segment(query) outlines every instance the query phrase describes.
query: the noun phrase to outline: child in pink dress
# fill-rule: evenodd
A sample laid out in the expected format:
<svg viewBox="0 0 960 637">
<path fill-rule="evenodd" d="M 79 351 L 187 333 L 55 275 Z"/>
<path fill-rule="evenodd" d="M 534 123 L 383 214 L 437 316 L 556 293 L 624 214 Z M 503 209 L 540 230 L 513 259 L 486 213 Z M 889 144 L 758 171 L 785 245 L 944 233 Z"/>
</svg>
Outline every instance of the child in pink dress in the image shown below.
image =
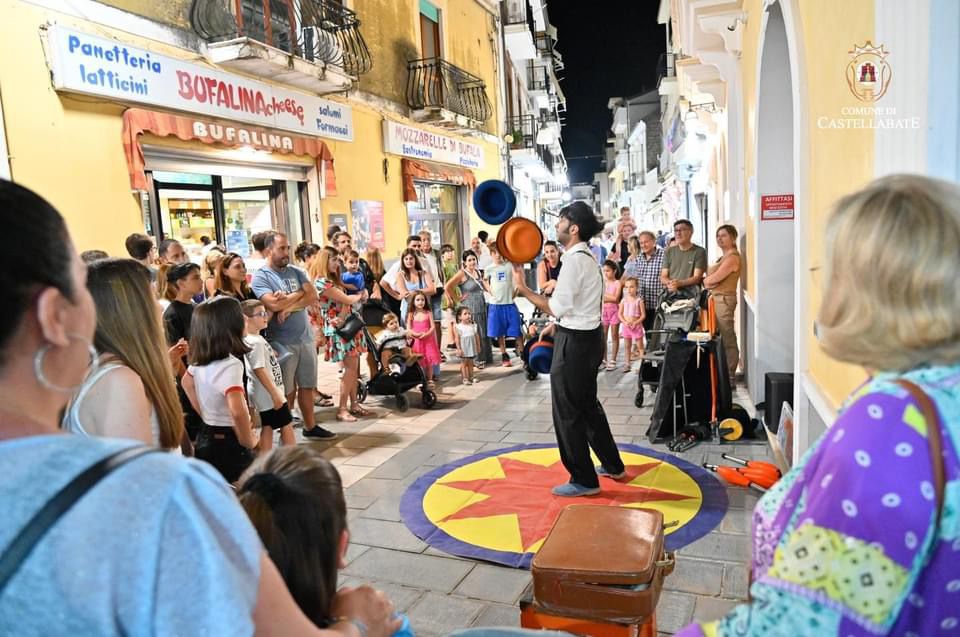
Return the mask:
<svg viewBox="0 0 960 637">
<path fill-rule="evenodd" d="M 619 269 L 617 263 L 611 260 L 606 260 L 603 265 L 604 285 L 601 322 L 602 326 L 604 346 L 604 355 L 600 365 L 600 369 L 614 370 L 619 350 L 620 332 L 620 323 L 618 307 L 621 293 L 621 285 L 618 279 Z M 607 360 L 607 346 L 608 336 L 612 336 L 613 343 L 611 356 Z"/>
<path fill-rule="evenodd" d="M 431 305 L 425 293 L 417 291 L 412 300 L 412 311 L 407 312 L 407 328 L 412 332 L 413 340 L 412 349 L 414 353 L 421 354 L 420 365 L 424 370 L 427 381 L 427 387 L 433 389 L 435 385 L 433 378 L 433 367 L 441 363 L 440 353 L 436 338 Z"/>
<path fill-rule="evenodd" d="M 623 372 L 631 372 L 632 366 L 633 345 L 636 340 L 640 352 L 639 357 L 643 355 L 645 331 L 642 325 L 646 315 L 643 300 L 638 296 L 639 284 L 637 278 L 626 278 L 623 284 L 623 298 L 620 304 L 619 317 L 621 324 L 621 334 L 624 339 L 624 345 L 626 360 Z"/>
</svg>

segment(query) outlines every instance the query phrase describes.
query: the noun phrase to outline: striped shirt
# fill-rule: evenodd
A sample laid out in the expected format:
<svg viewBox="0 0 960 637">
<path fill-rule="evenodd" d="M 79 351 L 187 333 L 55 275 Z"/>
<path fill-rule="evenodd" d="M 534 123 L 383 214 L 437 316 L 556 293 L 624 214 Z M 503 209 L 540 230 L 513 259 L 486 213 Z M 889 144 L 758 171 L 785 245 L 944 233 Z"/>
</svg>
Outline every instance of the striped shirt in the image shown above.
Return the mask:
<svg viewBox="0 0 960 637">
<path fill-rule="evenodd" d="M 635 258 L 630 259 L 627 263 L 625 269 L 625 275 L 637 278 L 640 284 L 640 295 L 643 299 L 648 313 L 654 311 L 664 287 L 660 281 L 660 277 L 664 255 L 664 250 L 658 246 L 651 257 L 642 253 Z"/>
</svg>

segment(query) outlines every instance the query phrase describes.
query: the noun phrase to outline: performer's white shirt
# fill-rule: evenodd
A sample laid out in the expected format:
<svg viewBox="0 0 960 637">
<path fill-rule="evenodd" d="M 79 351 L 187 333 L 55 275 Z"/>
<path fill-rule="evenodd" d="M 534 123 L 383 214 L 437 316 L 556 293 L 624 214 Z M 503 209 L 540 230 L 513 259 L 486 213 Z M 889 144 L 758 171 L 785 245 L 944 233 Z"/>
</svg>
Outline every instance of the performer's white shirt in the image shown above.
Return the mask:
<svg viewBox="0 0 960 637">
<path fill-rule="evenodd" d="M 580 242 L 565 251 L 561 258 L 563 264 L 552 296 L 549 301 L 551 313 L 556 316 L 561 327 L 577 330 L 591 330 L 600 326 L 603 288 L 603 279 L 601 271 L 586 242 Z M 578 252 L 584 252 L 589 259 L 575 253 Z"/>
</svg>

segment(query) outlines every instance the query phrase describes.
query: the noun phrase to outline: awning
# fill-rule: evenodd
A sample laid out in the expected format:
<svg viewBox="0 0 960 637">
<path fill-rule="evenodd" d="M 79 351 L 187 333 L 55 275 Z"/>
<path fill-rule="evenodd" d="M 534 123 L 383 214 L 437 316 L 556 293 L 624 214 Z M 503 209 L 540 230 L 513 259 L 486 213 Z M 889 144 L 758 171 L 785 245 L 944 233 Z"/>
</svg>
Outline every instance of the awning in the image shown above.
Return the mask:
<svg viewBox="0 0 960 637">
<path fill-rule="evenodd" d="M 145 173 L 145 159 L 139 136 L 147 132 L 160 137 L 173 136 L 184 141 L 199 141 L 207 144 L 231 147 L 247 147 L 276 153 L 311 156 L 317 163 L 318 169 L 325 176 L 326 196 L 336 195 L 336 185 L 332 153 L 323 141 L 317 138 L 293 135 L 280 131 L 231 122 L 199 117 L 180 116 L 162 112 L 139 109 L 129 109 L 124 112 L 122 133 L 124 152 L 127 157 L 131 186 L 134 190 L 147 190 L 148 184 Z"/>
<path fill-rule="evenodd" d="M 472 189 L 476 187 L 476 179 L 472 171 L 468 169 L 409 159 L 401 159 L 401 166 L 403 182 L 404 201 L 417 201 L 417 195 L 414 183 L 416 179 L 451 183 L 457 185 L 467 185 Z"/>
</svg>

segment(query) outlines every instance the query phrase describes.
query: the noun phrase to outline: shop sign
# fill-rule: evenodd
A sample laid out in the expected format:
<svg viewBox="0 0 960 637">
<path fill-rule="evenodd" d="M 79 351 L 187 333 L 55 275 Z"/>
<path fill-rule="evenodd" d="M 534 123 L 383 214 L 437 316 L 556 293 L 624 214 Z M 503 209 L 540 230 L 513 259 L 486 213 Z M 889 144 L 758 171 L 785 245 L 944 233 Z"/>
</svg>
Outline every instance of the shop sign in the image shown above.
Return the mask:
<svg viewBox="0 0 960 637">
<path fill-rule="evenodd" d="M 794 220 L 794 194 L 783 194 L 781 195 L 767 195 L 761 196 L 761 220 Z"/>
<path fill-rule="evenodd" d="M 385 120 L 383 126 L 384 151 L 386 152 L 416 159 L 452 164 L 472 169 L 482 169 L 484 165 L 484 154 L 482 146 L 425 130 Z"/>
<path fill-rule="evenodd" d="M 347 141 L 353 141 L 352 111 L 349 106 L 182 60 L 165 56 L 119 42 L 87 34 L 55 24 L 47 29 L 54 88 L 59 90 L 185 111 L 305 134 Z"/>
</svg>

